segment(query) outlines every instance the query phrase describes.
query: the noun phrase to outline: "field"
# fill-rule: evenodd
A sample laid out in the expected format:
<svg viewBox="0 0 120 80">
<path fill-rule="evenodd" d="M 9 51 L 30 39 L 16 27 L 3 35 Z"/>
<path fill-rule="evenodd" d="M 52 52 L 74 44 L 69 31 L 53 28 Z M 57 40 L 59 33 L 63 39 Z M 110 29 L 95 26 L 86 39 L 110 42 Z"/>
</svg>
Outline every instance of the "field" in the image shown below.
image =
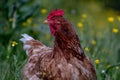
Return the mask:
<svg viewBox="0 0 120 80">
<path fill-rule="evenodd" d="M 44 24 L 43 23 L 43 22 L 46 18 L 49 12 L 54 9 L 59 8 L 65 10 L 65 15 L 64 17 L 70 21 L 75 27 L 76 31 L 79 36 L 83 49 L 93 62 L 96 69 L 98 80 L 120 80 L 120 16 L 117 11 L 108 8 L 104 8 L 103 4 L 99 2 L 94 0 L 92 2 L 92 0 L 88 2 L 83 0 L 81 2 L 76 0 L 72 2 L 72 0 L 69 1 L 69 4 L 67 1 L 61 0 L 56 0 L 51 4 L 50 5 L 51 1 L 43 0 L 17 0 L 16 2 L 13 0 L 3 0 L 5 1 L 0 1 L 0 10 L 1 8 L 0 15 L 0 80 L 21 80 L 22 78 L 21 74 L 22 70 L 22 68 L 26 62 L 27 57 L 25 51 L 23 50 L 23 46 L 22 42 L 19 41 L 20 38 L 22 33 L 26 33 L 30 35 L 36 39 L 39 40 L 46 45 L 52 47 L 54 43 L 54 38 L 50 33 L 48 25 Z M 66 6 L 61 6 L 64 5 Z"/>
</svg>

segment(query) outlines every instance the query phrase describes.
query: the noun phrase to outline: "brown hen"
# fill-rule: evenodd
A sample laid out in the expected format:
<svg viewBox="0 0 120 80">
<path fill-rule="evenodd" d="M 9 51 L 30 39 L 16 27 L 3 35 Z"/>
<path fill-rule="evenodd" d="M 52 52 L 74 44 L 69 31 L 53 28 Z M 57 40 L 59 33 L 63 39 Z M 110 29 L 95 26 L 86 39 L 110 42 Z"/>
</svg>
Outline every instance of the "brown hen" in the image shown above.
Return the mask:
<svg viewBox="0 0 120 80">
<path fill-rule="evenodd" d="M 23 80 L 97 80 L 95 69 L 89 58 L 87 57 L 82 48 L 80 44 L 80 42 L 78 36 L 75 31 L 72 24 L 63 17 L 64 13 L 64 11 L 62 10 L 54 10 L 48 15 L 47 20 L 44 21 L 49 25 L 51 33 L 55 38 L 54 45 L 54 47 L 52 48 L 46 46 L 40 42 L 34 39 L 28 35 L 26 34 L 22 34 L 23 38 L 19 39 L 24 43 L 24 48 L 26 51 L 28 58 L 27 62 L 24 67 L 23 70 Z"/>
</svg>

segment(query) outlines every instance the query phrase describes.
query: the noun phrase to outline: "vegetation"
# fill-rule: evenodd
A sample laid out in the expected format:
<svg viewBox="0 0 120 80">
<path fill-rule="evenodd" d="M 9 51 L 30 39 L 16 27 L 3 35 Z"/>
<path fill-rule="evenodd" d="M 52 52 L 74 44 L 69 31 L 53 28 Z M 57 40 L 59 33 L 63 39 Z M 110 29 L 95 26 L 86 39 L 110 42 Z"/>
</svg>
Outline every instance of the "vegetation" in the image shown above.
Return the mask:
<svg viewBox="0 0 120 80">
<path fill-rule="evenodd" d="M 21 80 L 22 76 L 21 75 L 22 68 L 24 65 L 26 61 L 26 56 L 25 52 L 22 47 L 24 45 L 18 40 L 22 37 L 21 36 L 22 33 L 26 33 L 32 36 L 36 39 L 39 40 L 48 46 L 52 47 L 54 42 L 54 38 L 50 33 L 49 28 L 47 25 L 43 24 L 43 22 L 46 18 L 50 10 L 52 10 L 58 8 L 65 10 L 65 16 L 68 20 L 72 22 L 80 38 L 81 42 L 81 43 L 86 53 L 90 57 L 94 64 L 95 65 L 98 78 L 98 80 L 119 80 L 120 76 L 120 26 L 119 28 L 120 22 L 120 15 L 117 14 L 120 13 L 109 8 L 105 8 L 103 1 L 101 2 L 98 0 L 89 0 L 91 1 L 83 0 L 69 0 L 69 2 L 64 0 L 53 0 L 55 1 L 49 0 L 15 0 L 17 1 L 11 0 L 2 0 L 4 1 L 0 1 L 0 80 Z"/>
</svg>

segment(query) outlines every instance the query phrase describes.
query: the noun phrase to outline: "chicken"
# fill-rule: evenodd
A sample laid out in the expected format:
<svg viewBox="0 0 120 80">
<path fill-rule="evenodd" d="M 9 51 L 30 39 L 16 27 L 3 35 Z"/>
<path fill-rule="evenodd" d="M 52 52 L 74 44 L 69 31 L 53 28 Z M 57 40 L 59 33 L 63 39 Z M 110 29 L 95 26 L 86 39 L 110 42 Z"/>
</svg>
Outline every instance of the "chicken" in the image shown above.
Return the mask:
<svg viewBox="0 0 120 80">
<path fill-rule="evenodd" d="M 26 34 L 22 34 L 23 38 L 19 39 L 24 43 L 24 48 L 28 57 L 27 63 L 25 65 L 23 69 L 23 80 L 97 80 L 95 69 L 92 63 L 88 57 L 87 57 L 82 48 L 77 34 L 76 33 L 72 24 L 63 17 L 65 11 L 56 9 L 50 12 L 47 18 L 48 19 L 44 22 L 48 24 L 52 35 L 55 37 L 54 46 L 53 48 L 49 47 L 46 46 L 39 41 L 38 41 L 34 39 L 30 36 Z"/>
</svg>

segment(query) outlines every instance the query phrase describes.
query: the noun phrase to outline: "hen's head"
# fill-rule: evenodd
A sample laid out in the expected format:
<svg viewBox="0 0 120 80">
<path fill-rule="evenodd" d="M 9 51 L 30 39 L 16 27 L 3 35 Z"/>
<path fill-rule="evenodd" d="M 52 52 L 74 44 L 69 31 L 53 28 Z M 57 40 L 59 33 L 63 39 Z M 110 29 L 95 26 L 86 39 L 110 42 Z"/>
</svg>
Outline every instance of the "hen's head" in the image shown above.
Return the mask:
<svg viewBox="0 0 120 80">
<path fill-rule="evenodd" d="M 63 20 L 64 11 L 63 10 L 59 10 L 57 9 L 52 11 L 51 11 L 48 16 L 47 19 L 46 21 L 45 19 L 45 23 L 47 23 L 49 25 L 50 29 L 51 32 L 54 37 L 56 33 L 60 28 L 61 26 L 61 24 Z"/>
</svg>

